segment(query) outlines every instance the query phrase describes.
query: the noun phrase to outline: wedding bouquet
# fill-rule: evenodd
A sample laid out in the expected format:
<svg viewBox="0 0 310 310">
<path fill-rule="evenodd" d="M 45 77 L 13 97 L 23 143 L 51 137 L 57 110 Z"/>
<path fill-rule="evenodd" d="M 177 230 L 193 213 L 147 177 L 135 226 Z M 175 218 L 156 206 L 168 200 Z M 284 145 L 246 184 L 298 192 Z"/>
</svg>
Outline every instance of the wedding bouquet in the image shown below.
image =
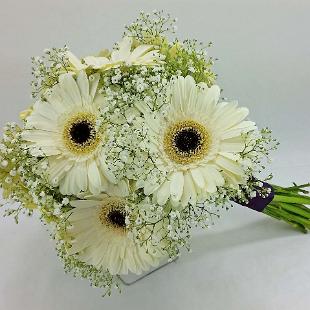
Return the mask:
<svg viewBox="0 0 310 310">
<path fill-rule="evenodd" d="M 79 59 L 65 47 L 45 50 L 43 57 L 33 57 L 32 105 L 20 114 L 22 124 L 9 123 L 5 126 L 0 148 L 0 184 L 7 208 L 4 214 L 14 216 L 17 222 L 20 212 L 39 213 L 42 221 L 48 226 L 55 241 L 58 255 L 63 262 L 66 271 L 72 271 L 75 276 L 89 279 L 92 285 L 104 288 L 109 295 L 113 287 L 119 287 L 118 276 L 129 272 L 140 274 L 163 260 L 178 257 L 181 248 L 190 248 L 191 229 L 198 226 L 204 228 L 209 226 L 222 208 L 228 208 L 235 202 L 288 222 L 306 233 L 310 226 L 310 211 L 306 206 L 310 201 L 305 188 L 310 184 L 285 188 L 266 183 L 271 177 L 263 179 L 259 176 L 264 169 L 270 153 L 278 144 L 268 128 L 260 129 L 248 118 L 249 110 L 236 102 L 221 99 L 221 89 L 216 83 L 216 75 L 212 70 L 214 59 L 205 54 L 208 47 L 193 40 L 182 41 L 169 38 L 175 31 L 175 19 L 157 10 L 151 14 L 141 13 L 137 20 L 127 27 L 121 40 L 110 50 L 104 49 L 95 56 L 89 56 Z"/>
</svg>

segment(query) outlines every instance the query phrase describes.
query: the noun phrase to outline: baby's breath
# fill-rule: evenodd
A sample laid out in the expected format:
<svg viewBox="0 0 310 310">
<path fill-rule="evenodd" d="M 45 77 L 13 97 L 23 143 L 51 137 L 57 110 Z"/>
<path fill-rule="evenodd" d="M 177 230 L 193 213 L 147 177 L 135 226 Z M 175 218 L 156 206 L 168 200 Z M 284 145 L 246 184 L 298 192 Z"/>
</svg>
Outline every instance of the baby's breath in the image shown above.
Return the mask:
<svg viewBox="0 0 310 310">
<path fill-rule="evenodd" d="M 32 71 L 33 81 L 31 82 L 32 90 L 32 98 L 36 98 L 40 95 L 46 90 L 49 89 L 58 83 L 59 76 L 67 71 L 69 63 L 67 55 L 68 47 L 66 46 L 62 48 L 57 48 L 45 49 L 43 57 L 32 57 Z"/>
</svg>

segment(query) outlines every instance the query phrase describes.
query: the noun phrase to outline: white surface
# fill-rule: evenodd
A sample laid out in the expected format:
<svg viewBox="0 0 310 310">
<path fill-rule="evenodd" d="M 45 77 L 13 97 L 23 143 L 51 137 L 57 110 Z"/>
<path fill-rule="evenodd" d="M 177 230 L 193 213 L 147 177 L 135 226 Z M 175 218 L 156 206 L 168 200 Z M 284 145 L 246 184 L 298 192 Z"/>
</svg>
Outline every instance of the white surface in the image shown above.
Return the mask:
<svg viewBox="0 0 310 310">
<path fill-rule="evenodd" d="M 0 53 L 0 100 L 1 104 L 0 125 L 17 119 L 18 112 L 29 104 L 30 56 L 39 54 L 46 47 L 61 46 L 67 43 L 76 54 L 82 56 L 110 46 L 121 36 L 123 24 L 130 22 L 140 10 L 149 11 L 163 8 L 179 18 L 179 37 L 194 37 L 204 41 L 212 40 L 215 44 L 210 53 L 220 59 L 215 66 L 219 76 L 218 82 L 224 90 L 224 96 L 237 100 L 251 109 L 251 116 L 261 126 L 270 125 L 282 144 L 271 167 L 275 175 L 275 181 L 286 185 L 292 180 L 303 182 L 310 180 L 309 145 L 309 116 L 310 112 L 309 93 L 310 61 L 309 21 L 310 1 L 240 0 L 230 1 L 182 0 L 130 1 L 110 0 L 32 1 L 1 0 L 0 25 L 1 48 Z M 291 230 L 288 226 L 246 209 L 236 207 L 228 212 L 223 212 L 222 218 L 207 232 L 196 232 L 193 241 L 193 253 L 184 255 L 178 262 L 151 275 L 133 286 L 125 287 L 122 295 L 116 293 L 110 298 L 101 299 L 101 290 L 90 288 L 86 280 L 80 280 L 64 274 L 45 229 L 36 218 L 21 218 L 20 225 L 15 225 L 12 219 L 0 219 L 0 310 L 126 309 L 257 310 L 301 310 L 310 308 L 310 237 Z"/>
</svg>

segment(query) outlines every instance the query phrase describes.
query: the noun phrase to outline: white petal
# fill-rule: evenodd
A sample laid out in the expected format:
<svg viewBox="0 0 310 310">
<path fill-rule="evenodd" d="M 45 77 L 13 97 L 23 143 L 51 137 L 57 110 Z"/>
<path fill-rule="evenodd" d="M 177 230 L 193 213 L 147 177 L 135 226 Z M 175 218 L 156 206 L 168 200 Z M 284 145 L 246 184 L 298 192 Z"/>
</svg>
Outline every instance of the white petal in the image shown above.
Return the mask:
<svg viewBox="0 0 310 310">
<path fill-rule="evenodd" d="M 68 51 L 67 51 L 66 55 L 67 55 L 69 62 L 73 65 L 75 69 L 79 71 L 79 70 L 83 70 L 88 67 L 87 66 L 81 63 L 80 59 L 77 58 L 72 52 Z"/>
<path fill-rule="evenodd" d="M 223 186 L 225 182 L 225 180 L 221 173 L 215 168 L 215 166 L 208 165 L 204 168 L 203 173 L 206 182 L 206 186 L 205 188 L 207 191 L 212 193 L 216 191 L 216 186 Z"/>
<path fill-rule="evenodd" d="M 206 185 L 205 186 L 205 190 L 210 193 L 212 193 L 216 192 L 216 185 L 215 181 L 214 176 L 211 169 L 208 168 L 210 167 L 205 167 L 205 170 L 204 168 L 203 173 L 205 180 Z"/>
<path fill-rule="evenodd" d="M 238 153 L 236 152 L 241 152 L 244 150 L 245 144 L 241 136 L 240 136 L 233 138 L 224 140 L 220 143 L 220 147 L 219 151 L 222 152 L 233 152 Z"/>
<path fill-rule="evenodd" d="M 151 45 L 140 45 L 133 50 L 128 59 L 128 62 L 134 62 L 140 57 L 141 57 L 151 49 L 152 49 L 153 46 Z"/>
<path fill-rule="evenodd" d="M 50 157 L 49 160 L 49 176 L 50 182 L 51 182 L 56 179 L 57 179 L 60 181 L 66 173 L 72 167 L 73 163 L 63 159 L 64 158 L 57 159 L 54 157 Z"/>
<path fill-rule="evenodd" d="M 221 136 L 222 139 L 228 139 L 239 136 L 243 133 L 256 129 L 256 126 L 254 122 L 250 121 L 244 121 L 224 131 L 222 135 Z"/>
<path fill-rule="evenodd" d="M 120 182 L 115 185 L 111 183 L 107 191 L 110 195 L 114 195 L 120 197 L 125 197 L 129 195 L 129 185 L 128 180 L 121 180 Z"/>
<path fill-rule="evenodd" d="M 88 177 L 87 172 L 86 162 L 82 162 L 80 163 L 76 163 L 73 169 L 75 170 L 74 178 L 76 179 L 71 182 L 75 182 L 76 186 L 79 190 L 79 192 L 82 191 L 86 191 L 88 183 L 87 180 Z"/>
<path fill-rule="evenodd" d="M 225 182 L 225 181 L 222 175 L 221 174 L 215 167 L 208 165 L 206 168 L 212 176 L 214 180 L 216 185 L 219 186 L 223 186 Z"/>
<path fill-rule="evenodd" d="M 234 174 L 239 175 L 243 175 L 243 171 L 240 165 L 235 161 L 221 155 L 219 155 L 216 159 L 215 161 L 217 165 L 218 165 L 224 169 L 229 171 Z"/>
<path fill-rule="evenodd" d="M 79 105 L 83 102 L 81 102 L 81 97 L 78 86 L 77 85 L 74 79 L 71 74 L 67 73 L 69 74 L 64 74 L 59 77 L 60 86 L 61 88 L 61 92 L 63 99 L 63 101 L 69 103 L 67 104 L 75 105 Z"/>
<path fill-rule="evenodd" d="M 41 117 L 45 119 L 43 120 L 51 120 L 54 126 L 55 126 L 55 121 L 56 123 L 58 118 L 63 112 L 64 114 L 65 109 L 62 104 L 57 101 L 52 103 L 39 101 L 36 101 L 33 107 L 33 111 L 29 117 L 26 119 L 30 121 L 32 116 Z"/>
<path fill-rule="evenodd" d="M 61 194 L 65 195 L 69 195 L 74 194 L 74 185 L 72 181 L 71 172 L 71 170 L 70 170 L 65 173 L 67 174 L 64 174 L 62 180 L 61 178 L 59 186 Z M 77 194 L 76 192 L 75 194 Z"/>
<path fill-rule="evenodd" d="M 198 168 L 192 169 L 190 171 L 194 181 L 197 186 L 202 189 L 205 187 L 205 183 L 204 180 L 203 175 L 199 167 Z"/>
<path fill-rule="evenodd" d="M 57 144 L 58 141 L 59 143 L 60 138 L 58 133 L 56 132 L 47 131 L 41 130 L 33 129 L 31 130 L 25 130 L 22 134 L 22 138 L 26 140 L 27 141 L 35 142 L 38 143 L 39 147 L 41 145 L 53 145 Z"/>
<path fill-rule="evenodd" d="M 145 182 L 144 189 L 144 194 L 148 196 L 149 195 L 153 193 L 158 187 L 158 184 L 152 184 L 149 182 Z"/>
<path fill-rule="evenodd" d="M 98 82 L 99 84 L 100 74 L 98 73 L 96 73 L 92 75 L 89 78 L 90 84 L 89 89 L 90 87 L 89 93 L 91 98 L 91 102 L 94 98 L 97 90 Z"/>
<path fill-rule="evenodd" d="M 130 37 L 124 37 L 118 44 L 118 50 L 114 50 L 111 54 L 111 60 L 112 62 L 119 61 L 124 61 L 128 59 L 130 55 L 130 53 L 132 42 L 132 38 Z"/>
<path fill-rule="evenodd" d="M 165 181 L 158 190 L 156 194 L 157 201 L 159 205 L 164 205 L 166 203 L 170 196 L 170 183 L 169 181 Z"/>
<path fill-rule="evenodd" d="M 217 85 L 213 85 L 208 89 L 206 94 L 205 95 L 205 102 L 208 102 L 208 104 L 213 103 L 213 104 L 218 102 L 220 95 L 220 87 Z"/>
<path fill-rule="evenodd" d="M 34 112 L 27 118 L 27 122 L 26 127 L 28 129 L 33 128 L 40 129 L 46 131 L 53 132 L 57 132 L 58 130 L 56 120 L 52 120 L 47 118 L 41 114 Z"/>
<path fill-rule="evenodd" d="M 89 83 L 87 75 L 85 72 L 86 71 L 81 71 L 77 76 L 77 83 L 81 96 L 83 104 L 87 103 L 90 101 L 89 90 Z"/>
<path fill-rule="evenodd" d="M 179 201 L 181 198 L 183 192 L 184 180 L 183 172 L 179 171 L 178 172 L 174 172 L 171 177 L 170 185 L 171 199 L 175 201 Z"/>
<path fill-rule="evenodd" d="M 91 193 L 95 194 L 99 194 L 101 190 L 101 179 L 99 171 L 95 161 L 89 161 L 88 164 L 88 186 Z"/>
<path fill-rule="evenodd" d="M 190 202 L 193 204 L 195 204 L 197 200 L 197 194 L 193 179 L 190 173 L 191 172 L 187 172 L 185 173 L 184 174 L 184 192 L 182 198 L 182 206 L 184 206 L 188 204 Z"/>
<path fill-rule="evenodd" d="M 72 200 L 74 201 L 70 201 L 70 205 L 76 208 L 88 208 L 98 206 L 98 201 L 92 200 Z"/>
<path fill-rule="evenodd" d="M 62 106 L 65 110 L 66 109 L 69 107 L 71 107 L 71 100 L 65 100 L 66 98 L 66 94 L 63 94 L 62 88 L 59 83 L 58 83 L 50 90 L 46 92 L 44 94 L 47 100 L 53 105 L 57 106 L 57 109 Z"/>
<path fill-rule="evenodd" d="M 107 105 L 107 103 L 106 98 L 104 94 L 101 94 L 97 92 L 97 93 L 94 98 L 93 100 L 93 104 L 95 107 L 96 108 L 101 108 Z"/>
<path fill-rule="evenodd" d="M 162 63 L 164 62 L 160 59 L 160 55 L 158 51 L 153 51 L 153 50 L 135 59 L 131 60 L 131 56 L 128 62 L 133 64 L 134 65 L 153 65 Z"/>
<path fill-rule="evenodd" d="M 211 126 L 216 128 L 216 129 L 226 133 L 226 132 L 232 130 L 230 129 L 234 129 L 234 126 L 239 126 L 240 122 L 241 122 L 245 119 L 249 112 L 247 108 L 238 108 L 238 103 L 236 102 L 223 102 L 218 105 L 217 111 L 214 113 Z"/>
<path fill-rule="evenodd" d="M 101 57 L 89 56 L 84 58 L 85 63 L 95 69 L 98 69 L 105 68 L 109 63 L 110 62 L 108 58 L 104 57 Z"/>
</svg>

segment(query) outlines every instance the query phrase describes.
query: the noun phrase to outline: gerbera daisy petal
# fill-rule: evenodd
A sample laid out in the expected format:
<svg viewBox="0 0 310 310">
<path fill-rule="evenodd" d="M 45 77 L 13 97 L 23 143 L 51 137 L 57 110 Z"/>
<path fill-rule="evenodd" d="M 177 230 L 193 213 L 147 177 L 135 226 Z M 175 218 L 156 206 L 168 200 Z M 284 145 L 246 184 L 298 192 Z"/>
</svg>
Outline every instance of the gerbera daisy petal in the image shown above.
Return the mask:
<svg viewBox="0 0 310 310">
<path fill-rule="evenodd" d="M 76 165 L 75 165 L 69 170 L 68 170 L 64 177 L 63 181 L 60 184 L 60 192 L 63 194 L 69 195 L 71 194 L 78 193 L 83 190 L 82 189 L 78 187 L 76 182 L 78 175 L 77 176 L 78 170 L 76 169 Z"/>
<path fill-rule="evenodd" d="M 59 182 L 59 180 L 61 180 L 69 169 L 73 166 L 73 163 L 57 159 L 57 157 L 55 156 L 51 156 L 49 159 L 49 173 L 50 183 L 54 183 L 56 186 Z"/>
<path fill-rule="evenodd" d="M 202 171 L 205 179 L 206 185 L 205 189 L 206 187 L 207 192 L 212 193 L 216 191 L 218 185 L 219 186 L 223 186 L 225 182 L 224 178 L 222 175 L 215 167 L 211 166 L 206 166 L 204 170 Z"/>
<path fill-rule="evenodd" d="M 153 45 L 142 45 L 138 46 L 132 50 L 133 41 L 132 37 L 125 36 L 117 45 L 117 48 L 112 51 L 109 58 L 105 57 L 101 57 L 89 56 L 84 58 L 85 63 L 89 66 L 95 69 L 106 70 L 123 66 L 141 65 L 148 66 L 155 65 L 163 63 L 162 58 L 165 58 L 159 52 L 158 50 L 155 50 Z"/>
<path fill-rule="evenodd" d="M 240 136 L 236 136 L 238 137 L 223 140 L 220 145 L 220 147 L 219 151 L 224 152 L 230 152 L 237 153 L 243 151 L 245 144 L 243 140 L 242 140 Z"/>
<path fill-rule="evenodd" d="M 88 187 L 87 180 L 87 171 L 86 162 L 82 162 L 80 163 L 76 163 L 74 168 L 75 174 L 75 183 L 78 190 L 83 191 L 83 192 L 87 190 L 87 185 Z"/>
<path fill-rule="evenodd" d="M 159 205 L 164 205 L 166 203 L 170 196 L 170 183 L 168 182 L 166 182 L 158 189 L 157 194 L 157 201 Z"/>
<path fill-rule="evenodd" d="M 177 201 L 179 201 L 182 195 L 183 191 L 184 184 L 184 180 L 183 173 L 180 171 L 176 171 L 178 172 L 173 173 L 171 177 L 170 185 L 170 189 L 172 200 Z"/>
<path fill-rule="evenodd" d="M 71 69 L 76 72 L 83 70 L 87 68 L 87 65 L 83 64 L 82 63 L 79 58 L 75 56 L 72 52 L 68 51 L 67 50 L 66 55 L 68 58 L 70 65 L 70 69 Z"/>
<path fill-rule="evenodd" d="M 90 76 L 89 87 L 89 92 L 91 101 L 93 101 L 96 93 L 97 92 L 98 82 L 99 84 L 100 74 L 98 73 L 96 73 Z"/>
<path fill-rule="evenodd" d="M 136 61 L 134 60 L 141 57 L 145 57 L 147 55 L 146 53 L 154 46 L 150 45 L 141 45 L 137 47 L 131 52 L 131 53 L 129 57 L 129 61 L 131 62 Z"/>
<path fill-rule="evenodd" d="M 220 91 L 221 93 L 220 87 L 217 85 L 212 85 L 210 88 L 206 89 L 206 93 L 204 95 L 204 99 L 207 105 L 208 104 L 215 104 L 219 101 L 220 95 Z"/>
<path fill-rule="evenodd" d="M 32 117 L 37 117 L 35 118 L 43 117 L 43 121 L 47 123 L 50 123 L 50 121 L 56 121 L 60 114 L 62 114 L 65 110 L 59 102 L 51 104 L 50 102 L 43 102 L 39 100 L 34 105 L 33 109 L 34 109 L 30 116 L 26 119 L 31 123 L 32 119 Z"/>
<path fill-rule="evenodd" d="M 216 184 L 212 178 L 212 175 L 210 174 L 208 174 L 208 177 L 206 181 L 206 186 L 205 188 L 208 193 L 215 193 L 217 189 Z"/>
<path fill-rule="evenodd" d="M 118 61 L 122 61 L 130 56 L 130 52 L 132 44 L 133 39 L 130 37 L 124 37 L 118 44 L 118 50 L 113 51 L 111 55 L 111 59 L 113 62 Z"/>
<path fill-rule="evenodd" d="M 108 63 L 109 65 L 109 59 L 105 57 L 101 57 L 89 56 L 84 58 L 85 63 L 95 69 L 99 69 L 104 68 Z"/>
<path fill-rule="evenodd" d="M 75 80 L 73 79 L 72 74 L 68 73 L 60 76 L 59 82 L 60 82 L 62 97 L 63 97 L 63 101 L 68 103 L 72 105 L 80 105 L 81 103 L 81 97 L 78 86 L 77 85 Z"/>
<path fill-rule="evenodd" d="M 248 121 L 244 121 L 240 123 L 229 129 L 224 131 L 221 135 L 222 139 L 229 139 L 234 137 L 238 137 L 242 134 L 240 133 L 245 133 L 256 129 L 256 126 L 254 122 Z"/>
<path fill-rule="evenodd" d="M 81 71 L 77 76 L 77 85 L 79 89 L 83 104 L 86 104 L 90 102 L 91 100 L 89 96 L 89 83 L 88 78 L 85 72 L 86 71 Z"/>
<path fill-rule="evenodd" d="M 27 130 L 22 133 L 22 135 L 23 139 L 24 139 L 31 142 L 42 142 L 42 145 L 50 144 L 54 143 L 54 141 L 58 139 L 58 135 L 57 132 L 47 131 L 43 130 L 31 129 L 32 130 Z"/>
<path fill-rule="evenodd" d="M 31 123 L 31 126 L 34 128 L 38 128 L 45 131 L 49 131 L 50 132 L 55 131 L 55 125 L 50 121 L 54 121 L 53 119 L 45 117 L 44 115 L 35 113 L 32 113 L 28 118 L 29 123 Z M 30 129 L 32 128 L 27 128 L 28 126 L 25 128 Z"/>
<path fill-rule="evenodd" d="M 217 164 L 224 169 L 229 171 L 237 175 L 242 175 L 243 173 L 243 171 L 239 164 L 235 161 L 222 155 L 219 155 L 216 159 L 215 161 L 216 163 Z M 221 154 L 223 154 L 222 152 Z"/>
<path fill-rule="evenodd" d="M 201 171 L 199 168 L 194 168 L 196 169 L 191 169 L 190 171 L 193 179 L 195 183 L 199 188 L 203 189 L 205 187 L 205 183 L 202 172 Z"/>
<path fill-rule="evenodd" d="M 145 185 L 144 190 L 145 195 L 147 195 L 147 196 L 153 193 L 158 187 L 158 185 L 157 184 L 153 184 L 149 182 L 148 181 Z"/>
<path fill-rule="evenodd" d="M 101 189 L 101 178 L 99 170 L 95 162 L 91 161 L 92 162 L 88 162 L 87 167 L 88 174 L 88 178 L 89 190 L 94 194 L 99 194 Z"/>
</svg>

